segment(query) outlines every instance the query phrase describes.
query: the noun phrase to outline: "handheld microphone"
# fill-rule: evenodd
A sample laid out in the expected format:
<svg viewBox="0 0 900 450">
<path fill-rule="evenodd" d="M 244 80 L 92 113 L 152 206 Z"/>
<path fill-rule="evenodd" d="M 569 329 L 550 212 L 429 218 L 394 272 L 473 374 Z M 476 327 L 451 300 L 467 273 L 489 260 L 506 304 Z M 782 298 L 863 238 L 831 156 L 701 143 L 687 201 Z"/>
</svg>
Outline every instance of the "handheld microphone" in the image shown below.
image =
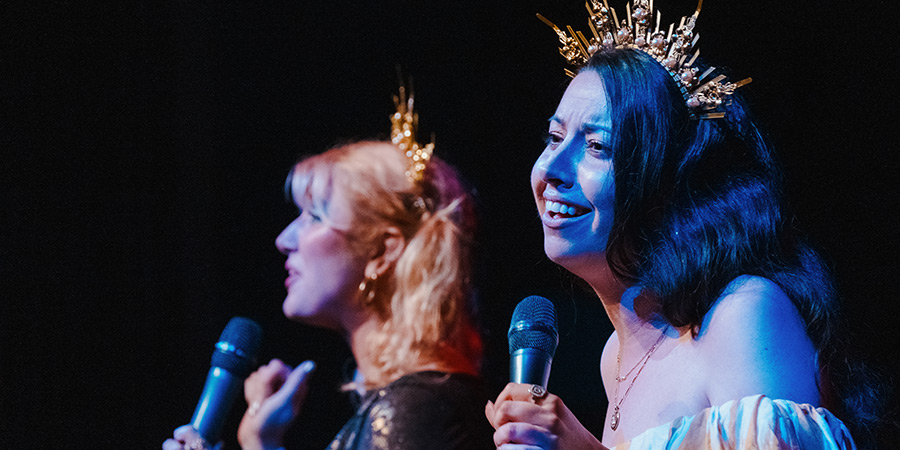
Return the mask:
<svg viewBox="0 0 900 450">
<path fill-rule="evenodd" d="M 250 374 L 256 364 L 256 357 L 261 341 L 262 329 L 255 321 L 242 317 L 234 317 L 229 321 L 216 344 L 211 360 L 211 368 L 208 374 L 203 391 L 190 423 L 203 439 L 212 443 L 218 442 L 220 433 L 226 421 L 229 411 L 235 400 L 241 393 L 244 379 Z"/>
<path fill-rule="evenodd" d="M 539 385 L 546 389 L 550 372 L 550 368 L 558 343 L 558 328 L 555 307 L 548 299 L 538 296 L 529 296 L 521 301 L 514 310 L 508 334 L 510 361 L 510 382 Z"/>
</svg>

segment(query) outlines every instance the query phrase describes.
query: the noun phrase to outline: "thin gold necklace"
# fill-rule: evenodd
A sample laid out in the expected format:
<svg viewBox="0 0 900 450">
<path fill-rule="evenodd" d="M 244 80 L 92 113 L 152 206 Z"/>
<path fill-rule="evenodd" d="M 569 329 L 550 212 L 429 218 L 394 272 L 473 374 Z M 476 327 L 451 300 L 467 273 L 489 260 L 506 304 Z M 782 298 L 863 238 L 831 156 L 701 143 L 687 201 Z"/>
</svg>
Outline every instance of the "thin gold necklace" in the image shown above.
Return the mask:
<svg viewBox="0 0 900 450">
<path fill-rule="evenodd" d="M 649 360 L 654 351 L 658 348 L 670 326 L 666 325 L 657 340 L 646 353 L 625 376 L 620 377 L 621 353 L 621 345 L 617 354 L 616 386 L 614 402 L 613 401 L 614 409 L 613 415 L 610 421 L 610 428 L 615 431 L 620 423 L 620 406 L 624 401 L 644 367 Z M 619 386 L 620 382 L 626 380 L 636 368 L 638 370 L 628 387 L 623 394 L 621 399 L 618 398 L 619 390 Z"/>
</svg>

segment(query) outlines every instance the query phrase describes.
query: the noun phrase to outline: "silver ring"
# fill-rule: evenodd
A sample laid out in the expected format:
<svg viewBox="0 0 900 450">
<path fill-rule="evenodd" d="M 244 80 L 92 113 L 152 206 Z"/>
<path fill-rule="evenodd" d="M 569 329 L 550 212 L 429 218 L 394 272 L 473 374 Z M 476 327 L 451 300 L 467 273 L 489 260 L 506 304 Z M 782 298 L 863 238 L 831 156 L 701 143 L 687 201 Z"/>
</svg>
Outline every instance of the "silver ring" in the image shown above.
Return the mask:
<svg viewBox="0 0 900 450">
<path fill-rule="evenodd" d="M 205 439 L 201 437 L 197 437 L 197 438 L 193 440 L 187 448 L 191 450 L 203 450 L 208 449 L 206 440 Z"/>
<path fill-rule="evenodd" d="M 547 390 L 543 387 L 539 385 L 532 385 L 529 391 L 532 397 L 532 401 L 537 402 L 547 396 Z"/>
<path fill-rule="evenodd" d="M 259 410 L 261 406 L 261 402 L 259 401 L 253 401 L 250 405 L 246 413 L 247 413 L 248 416 L 252 416 L 256 415 Z"/>
</svg>

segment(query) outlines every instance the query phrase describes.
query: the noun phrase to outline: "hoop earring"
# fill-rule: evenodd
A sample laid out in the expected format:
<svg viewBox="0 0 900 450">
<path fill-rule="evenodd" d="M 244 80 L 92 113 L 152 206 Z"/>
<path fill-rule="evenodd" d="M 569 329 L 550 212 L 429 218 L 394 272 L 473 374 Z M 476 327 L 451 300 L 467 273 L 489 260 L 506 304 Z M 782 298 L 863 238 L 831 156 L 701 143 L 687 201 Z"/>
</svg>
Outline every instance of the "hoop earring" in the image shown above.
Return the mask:
<svg viewBox="0 0 900 450">
<path fill-rule="evenodd" d="M 365 278 L 361 282 L 358 287 L 358 289 L 365 301 L 364 303 L 367 305 L 372 303 L 374 299 L 375 295 L 374 283 L 378 277 L 377 273 L 373 273 Z"/>
</svg>

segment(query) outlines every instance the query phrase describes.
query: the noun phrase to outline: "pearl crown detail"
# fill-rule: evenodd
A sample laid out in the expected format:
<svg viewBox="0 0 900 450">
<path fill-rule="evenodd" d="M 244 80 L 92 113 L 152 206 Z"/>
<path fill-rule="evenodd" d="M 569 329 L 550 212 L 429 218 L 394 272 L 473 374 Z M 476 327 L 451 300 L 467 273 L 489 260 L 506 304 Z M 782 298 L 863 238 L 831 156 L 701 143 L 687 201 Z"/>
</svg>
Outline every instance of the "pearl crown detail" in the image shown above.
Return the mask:
<svg viewBox="0 0 900 450">
<path fill-rule="evenodd" d="M 710 78 L 715 68 L 711 66 L 701 74 L 693 65 L 699 55 L 696 45 L 700 36 L 694 30 L 702 4 L 701 0 L 692 16 L 682 17 L 677 27 L 672 22 L 666 31 L 660 28 L 661 14 L 657 11 L 654 18 L 653 0 L 636 0 L 631 4 L 626 4 L 626 19 L 619 21 L 615 10 L 609 7 L 606 0 L 588 0 L 585 5 L 589 13 L 589 26 L 592 36 L 589 40 L 581 31 L 575 31 L 569 26 L 562 30 L 540 14 L 536 16 L 557 33 L 560 43 L 560 53 L 569 64 L 577 68 L 583 66 L 595 52 L 603 48 L 634 48 L 649 54 L 672 76 L 680 90 L 692 117 L 704 119 L 722 118 L 725 114 L 721 109 L 736 89 L 752 81 L 750 77 L 734 83 L 726 82 L 725 74 Z M 565 69 L 567 75 L 574 78 L 576 73 L 569 69 Z"/>
</svg>

